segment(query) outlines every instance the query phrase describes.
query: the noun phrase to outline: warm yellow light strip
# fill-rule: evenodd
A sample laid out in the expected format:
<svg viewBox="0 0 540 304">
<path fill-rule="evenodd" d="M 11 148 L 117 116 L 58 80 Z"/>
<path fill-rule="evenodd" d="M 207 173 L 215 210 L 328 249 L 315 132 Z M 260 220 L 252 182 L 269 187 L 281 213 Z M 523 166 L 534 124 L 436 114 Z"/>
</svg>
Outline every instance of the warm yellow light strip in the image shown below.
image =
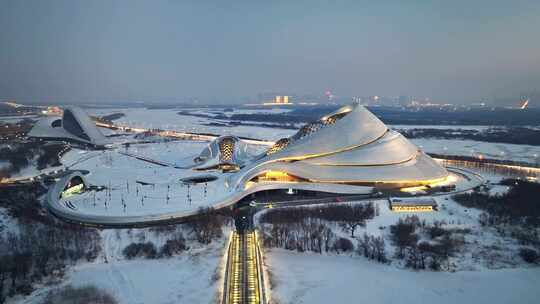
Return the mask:
<svg viewBox="0 0 540 304">
<path fill-rule="evenodd" d="M 230 283 L 230 287 L 228 303 L 236 304 L 241 303 L 241 291 L 242 270 L 240 256 L 240 239 L 238 234 L 234 233 L 233 237 L 231 255 L 232 259 L 231 266 L 231 274 L 228 278 L 233 281 Z"/>
<path fill-rule="evenodd" d="M 414 192 L 427 190 L 427 187 L 423 185 L 421 186 L 417 186 L 401 188 L 400 191 L 403 192 Z"/>
<path fill-rule="evenodd" d="M 431 206 L 392 206 L 392 211 L 395 212 L 430 212 L 434 211 L 433 207 Z"/>
<path fill-rule="evenodd" d="M 388 127 L 381 135 L 374 139 L 366 143 L 350 146 L 341 149 L 325 152 L 310 154 L 306 154 L 298 156 L 294 156 L 284 157 L 261 163 L 260 165 L 270 163 L 281 161 L 294 161 L 303 160 L 311 158 L 314 158 L 336 154 L 344 152 L 368 145 L 372 143 L 377 141 L 386 135 L 389 130 Z"/>
<path fill-rule="evenodd" d="M 310 179 L 309 182 L 326 183 L 349 184 L 356 183 L 362 183 L 385 184 L 406 184 L 408 183 L 422 185 L 427 185 L 435 183 L 446 180 L 448 175 L 442 177 L 429 180 L 390 180 L 380 181 L 374 180 L 376 181 L 364 180 L 350 180 L 346 181 L 340 180 L 322 180 Z"/>
<path fill-rule="evenodd" d="M 246 239 L 246 260 L 248 273 L 247 273 L 248 303 L 253 304 L 259 303 L 260 295 L 259 297 L 258 267 L 255 255 L 256 254 L 255 247 L 254 233 L 250 232 L 245 235 Z"/>
<path fill-rule="evenodd" d="M 290 176 L 285 172 L 279 171 L 270 171 L 272 170 L 265 172 L 265 177 L 268 178 L 286 178 Z"/>
<path fill-rule="evenodd" d="M 230 282 L 229 287 L 229 295 L 226 303 L 241 304 L 239 303 L 259 304 L 261 297 L 259 287 L 259 267 L 256 248 L 257 244 L 257 240 L 254 232 L 248 232 L 243 235 L 243 242 L 241 241 L 242 237 L 234 231 L 232 239 L 230 271 L 229 278 Z M 247 294 L 247 299 L 244 299 L 244 294 Z M 247 291 L 242 289 L 247 287 Z"/>
<path fill-rule="evenodd" d="M 376 163 L 372 164 L 368 164 L 346 163 L 338 163 L 340 164 L 333 163 L 329 163 L 317 162 L 311 163 L 312 165 L 327 166 L 333 166 L 338 167 L 342 166 L 353 167 L 375 167 L 380 166 L 397 165 L 401 164 L 406 163 L 415 159 L 416 159 L 419 154 L 417 153 L 406 159 L 398 161 L 386 162 Z"/>
</svg>

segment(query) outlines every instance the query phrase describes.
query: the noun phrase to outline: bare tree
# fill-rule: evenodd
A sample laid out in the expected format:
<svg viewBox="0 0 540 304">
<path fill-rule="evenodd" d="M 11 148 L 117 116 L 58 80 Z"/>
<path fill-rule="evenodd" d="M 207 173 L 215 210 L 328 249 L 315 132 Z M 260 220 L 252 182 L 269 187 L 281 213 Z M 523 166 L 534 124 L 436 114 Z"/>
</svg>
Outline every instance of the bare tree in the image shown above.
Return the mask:
<svg viewBox="0 0 540 304">
<path fill-rule="evenodd" d="M 373 250 L 374 251 L 376 260 L 383 263 L 387 261 L 385 249 L 385 245 L 384 238 L 380 236 L 372 238 Z"/>
</svg>

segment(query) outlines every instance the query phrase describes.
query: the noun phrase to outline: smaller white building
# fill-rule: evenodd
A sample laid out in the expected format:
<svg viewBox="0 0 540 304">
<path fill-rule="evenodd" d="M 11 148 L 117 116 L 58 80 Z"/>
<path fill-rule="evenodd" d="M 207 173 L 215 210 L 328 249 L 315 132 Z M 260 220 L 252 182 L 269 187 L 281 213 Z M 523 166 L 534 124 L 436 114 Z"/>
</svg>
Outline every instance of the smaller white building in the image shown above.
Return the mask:
<svg viewBox="0 0 540 304">
<path fill-rule="evenodd" d="M 389 198 L 390 209 L 395 212 L 429 212 L 437 210 L 437 204 L 436 200 L 432 197 L 398 197 L 400 198 L 393 197 Z"/>
<path fill-rule="evenodd" d="M 88 115 L 88 114 L 78 107 L 67 107 L 63 112 L 62 118 L 52 118 L 50 117 L 44 118 L 37 122 L 33 128 L 29 132 L 27 136 L 31 138 L 40 138 L 45 140 L 58 141 L 69 141 L 97 147 L 102 147 L 111 143 L 101 132 L 96 125 Z"/>
</svg>

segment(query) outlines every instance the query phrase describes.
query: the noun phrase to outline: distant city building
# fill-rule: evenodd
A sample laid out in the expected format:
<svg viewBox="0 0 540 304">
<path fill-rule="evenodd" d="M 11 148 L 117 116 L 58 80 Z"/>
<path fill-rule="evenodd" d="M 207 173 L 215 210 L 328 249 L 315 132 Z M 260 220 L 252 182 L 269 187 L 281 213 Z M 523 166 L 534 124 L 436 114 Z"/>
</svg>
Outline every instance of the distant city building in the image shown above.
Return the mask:
<svg viewBox="0 0 540 304">
<path fill-rule="evenodd" d="M 289 102 L 289 96 L 275 96 L 274 101 L 275 104 L 288 104 Z"/>
<path fill-rule="evenodd" d="M 292 104 L 289 100 L 290 96 L 286 95 L 276 95 L 271 98 L 272 99 L 267 99 L 263 100 L 263 104 L 266 105 L 279 105 Z"/>
</svg>

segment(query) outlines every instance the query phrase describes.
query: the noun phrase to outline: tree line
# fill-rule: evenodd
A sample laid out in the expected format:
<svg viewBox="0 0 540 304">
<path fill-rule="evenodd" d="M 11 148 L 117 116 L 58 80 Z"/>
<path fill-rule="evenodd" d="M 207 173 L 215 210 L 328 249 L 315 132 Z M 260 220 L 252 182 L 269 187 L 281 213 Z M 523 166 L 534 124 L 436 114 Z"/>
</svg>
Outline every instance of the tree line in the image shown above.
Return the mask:
<svg viewBox="0 0 540 304">
<path fill-rule="evenodd" d="M 19 233 L 8 233 L 0 237 L 0 303 L 4 303 L 7 296 L 13 296 L 17 294 L 29 294 L 33 289 L 32 285 L 52 275 L 62 276 L 67 265 L 82 261 L 93 261 L 98 255 L 101 250 L 100 244 L 101 240 L 97 230 L 74 225 L 59 223 L 52 225 L 28 222 L 24 225 L 19 225 Z"/>
<path fill-rule="evenodd" d="M 231 224 L 231 217 L 221 212 L 219 213 L 210 208 L 205 208 L 201 207 L 198 211 L 196 215 L 189 219 L 185 224 L 179 225 L 169 225 L 153 227 L 151 230 L 159 234 L 166 234 L 168 238 L 163 245 L 158 248 L 152 241 L 147 241 L 134 242 L 130 244 L 123 249 L 122 253 L 127 259 L 142 258 L 151 259 L 171 257 L 189 249 L 184 235 L 184 231 L 188 231 L 188 235 L 201 244 L 207 245 L 223 236 L 223 226 Z"/>
<path fill-rule="evenodd" d="M 357 227 L 365 226 L 365 221 L 374 217 L 378 211 L 372 202 L 365 204 L 341 204 L 318 206 L 279 208 L 269 210 L 262 214 L 260 218 L 260 223 L 283 224 L 300 222 L 307 218 L 324 220 L 325 221 L 339 223 L 344 230 L 350 232 L 352 238 Z"/>
<path fill-rule="evenodd" d="M 454 195 L 453 198 L 456 202 L 468 208 L 476 208 L 486 211 L 485 219 L 481 219 L 481 223 L 488 225 L 507 224 L 522 224 L 536 227 L 540 227 L 540 204 L 537 203 L 537 199 L 540 192 L 540 184 L 518 179 L 505 179 L 500 182 L 501 185 L 505 185 L 510 187 L 509 191 L 501 195 L 491 195 L 488 193 L 476 191 L 471 193 L 466 193 Z"/>
<path fill-rule="evenodd" d="M 159 258 L 164 258 L 179 254 L 189 249 L 185 238 L 181 230 L 174 229 L 168 233 L 171 237 L 158 249 L 153 242 L 144 242 L 132 243 L 125 247 L 122 252 L 125 258 L 129 259 L 140 258 L 152 259 Z"/>
<path fill-rule="evenodd" d="M 375 216 L 376 209 L 372 203 L 365 204 L 354 204 L 332 205 L 313 207 L 296 207 L 280 208 L 268 210 L 260 216 L 261 230 L 263 238 L 263 242 L 266 247 L 274 247 L 300 251 L 298 252 L 310 251 L 318 253 L 329 252 L 348 252 L 354 250 L 354 245 L 350 239 L 337 236 L 332 230 L 330 225 L 334 224 L 341 228 L 343 231 L 351 234 L 351 238 L 354 238 L 354 232 L 358 227 L 365 226 L 366 220 L 371 219 Z"/>
<path fill-rule="evenodd" d="M 34 160 L 36 163 L 36 169 L 41 170 L 50 167 L 61 165 L 60 160 L 60 152 L 65 150 L 66 146 L 60 143 L 46 144 L 35 141 L 28 141 L 30 142 L 18 143 L 13 143 L 8 146 L 0 148 L 0 161 L 5 161 L 9 163 L 9 165 L 1 170 L 0 171 L 0 177 L 9 177 L 14 174 L 19 173 L 23 168 L 30 166 Z"/>
<path fill-rule="evenodd" d="M 484 211 L 478 217 L 479 223 L 483 226 L 493 227 L 500 235 L 514 237 L 522 246 L 519 251 L 519 254 L 523 260 L 529 263 L 540 263 L 540 204 L 538 204 L 537 198 L 540 193 L 540 184 L 518 179 L 504 179 L 499 183 L 510 187 L 509 191 L 500 195 L 491 195 L 486 192 L 475 191 L 475 192 L 456 195 L 453 198 L 456 202 L 465 207 L 470 208 L 476 208 Z"/>
<path fill-rule="evenodd" d="M 19 187 L 0 188 L 0 206 L 6 208 L 9 216 L 18 220 L 18 231 L 7 232 L 0 235 L 0 304 L 5 302 L 6 298 L 19 294 L 29 294 L 32 290 L 34 283 L 42 281 L 52 275 L 62 276 L 66 266 L 81 261 L 91 261 L 95 259 L 101 250 L 101 241 L 99 233 L 96 229 L 65 223 L 54 218 L 43 209 L 37 197 L 43 194 L 43 188 L 33 184 Z"/>
</svg>

